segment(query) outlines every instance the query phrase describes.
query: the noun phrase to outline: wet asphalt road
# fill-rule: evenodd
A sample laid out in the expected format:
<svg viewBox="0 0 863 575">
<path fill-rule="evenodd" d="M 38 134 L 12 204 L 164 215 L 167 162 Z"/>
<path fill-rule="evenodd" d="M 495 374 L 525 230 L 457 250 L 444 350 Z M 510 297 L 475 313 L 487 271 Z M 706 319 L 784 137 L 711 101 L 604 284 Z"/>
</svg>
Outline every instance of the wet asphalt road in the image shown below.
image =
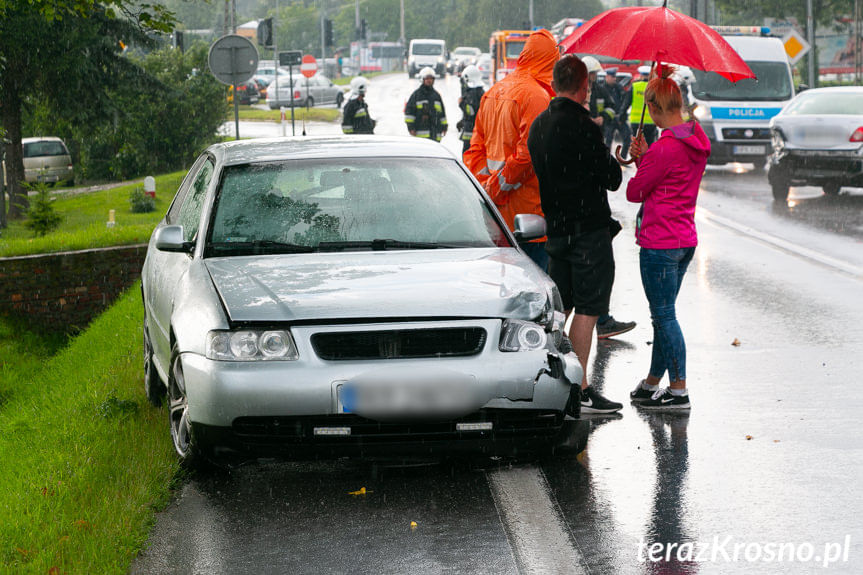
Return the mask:
<svg viewBox="0 0 863 575">
<path fill-rule="evenodd" d="M 863 573 L 863 500 L 858 493 L 863 470 L 861 452 L 863 393 L 860 386 L 863 364 L 863 190 L 847 190 L 833 199 L 812 188 L 793 189 L 787 205 L 774 206 L 765 175 L 743 165 L 709 168 L 699 200 L 699 246 L 681 290 L 677 311 L 687 341 L 691 415 L 645 415 L 627 404 L 621 416 L 589 419 L 589 446 L 578 459 L 569 456 L 535 461 L 478 460 L 396 470 L 363 462 L 261 463 L 243 467 L 225 476 L 191 478 L 156 522 L 148 549 L 133 566 L 132 573 L 440 573 L 570 572 L 575 573 Z M 611 194 L 612 209 L 625 228 L 615 241 L 617 274 L 611 310 L 618 319 L 638 321 L 636 330 L 595 346 L 588 367 L 592 382 L 611 398 L 622 401 L 647 370 L 652 336 L 647 307 L 638 276 L 638 253 L 631 234 L 636 206 L 627 204 L 622 192 Z M 397 109 L 416 83 L 394 75 L 373 81 L 369 99 Z M 650 543 L 689 544 L 686 554 L 673 547 L 670 561 L 650 561 Z M 400 115 L 371 107 L 383 134 L 402 127 Z M 459 84 L 450 78 L 443 85 L 452 124 L 459 113 L 450 104 Z"/>
</svg>

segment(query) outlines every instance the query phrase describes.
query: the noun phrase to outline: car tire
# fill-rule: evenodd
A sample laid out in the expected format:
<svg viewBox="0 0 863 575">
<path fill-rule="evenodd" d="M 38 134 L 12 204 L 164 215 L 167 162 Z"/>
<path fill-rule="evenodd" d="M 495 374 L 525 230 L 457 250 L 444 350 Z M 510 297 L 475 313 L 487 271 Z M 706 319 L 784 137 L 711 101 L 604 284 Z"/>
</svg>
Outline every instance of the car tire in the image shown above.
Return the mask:
<svg viewBox="0 0 863 575">
<path fill-rule="evenodd" d="M 218 468 L 213 461 L 204 456 L 205 448 L 196 439 L 190 422 L 188 418 L 188 403 L 185 392 L 185 383 L 181 358 L 178 347 L 175 343 L 172 349 L 167 394 L 169 423 L 172 442 L 182 466 L 190 470 L 203 471 L 210 471 Z"/>
<path fill-rule="evenodd" d="M 783 202 L 787 200 L 789 194 L 789 190 L 790 186 L 787 182 L 777 181 L 772 181 L 771 186 L 772 194 L 775 201 L 779 201 Z"/>
<path fill-rule="evenodd" d="M 822 185 L 822 189 L 825 194 L 830 196 L 834 196 L 838 195 L 842 187 L 840 184 L 833 182 Z"/>
<path fill-rule="evenodd" d="M 153 351 L 147 322 L 145 317 L 143 328 L 144 381 L 145 394 L 149 403 L 155 407 L 160 407 L 166 394 L 166 389 L 160 378 L 153 361 Z"/>
<path fill-rule="evenodd" d="M 340 109 L 342 107 L 344 100 L 344 95 L 343 93 L 339 93 L 336 97 L 336 107 Z"/>
</svg>

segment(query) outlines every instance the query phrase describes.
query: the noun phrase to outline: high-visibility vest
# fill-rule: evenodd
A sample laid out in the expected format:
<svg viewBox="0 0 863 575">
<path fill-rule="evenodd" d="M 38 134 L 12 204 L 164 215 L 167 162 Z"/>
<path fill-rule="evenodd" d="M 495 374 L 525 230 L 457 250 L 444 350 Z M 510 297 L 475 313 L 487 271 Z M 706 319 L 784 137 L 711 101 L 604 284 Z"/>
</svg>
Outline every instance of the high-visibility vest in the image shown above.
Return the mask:
<svg viewBox="0 0 863 575">
<path fill-rule="evenodd" d="M 644 109 L 644 124 L 655 124 L 650 115 L 648 109 L 644 107 L 644 102 L 645 92 L 648 82 L 643 80 L 632 83 L 632 102 L 630 112 L 630 124 L 638 124 L 641 120 L 642 109 Z"/>
</svg>

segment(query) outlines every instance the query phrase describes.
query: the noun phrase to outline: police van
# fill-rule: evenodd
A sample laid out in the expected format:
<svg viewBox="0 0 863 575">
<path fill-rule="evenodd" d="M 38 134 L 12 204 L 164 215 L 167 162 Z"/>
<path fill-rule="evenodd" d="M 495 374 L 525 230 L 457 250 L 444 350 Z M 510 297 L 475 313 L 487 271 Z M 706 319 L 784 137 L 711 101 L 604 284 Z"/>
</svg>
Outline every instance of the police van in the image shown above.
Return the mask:
<svg viewBox="0 0 863 575">
<path fill-rule="evenodd" d="M 753 163 L 757 169 L 763 168 L 772 150 L 769 122 L 794 96 L 794 87 L 791 69 L 785 49 L 779 38 L 767 36 L 769 29 L 758 27 L 714 27 L 739 54 L 755 75 L 757 79 L 746 79 L 733 83 L 716 73 L 692 70 L 693 79 L 688 86 L 690 108 L 711 141 L 710 164 L 723 164 L 731 162 Z"/>
</svg>

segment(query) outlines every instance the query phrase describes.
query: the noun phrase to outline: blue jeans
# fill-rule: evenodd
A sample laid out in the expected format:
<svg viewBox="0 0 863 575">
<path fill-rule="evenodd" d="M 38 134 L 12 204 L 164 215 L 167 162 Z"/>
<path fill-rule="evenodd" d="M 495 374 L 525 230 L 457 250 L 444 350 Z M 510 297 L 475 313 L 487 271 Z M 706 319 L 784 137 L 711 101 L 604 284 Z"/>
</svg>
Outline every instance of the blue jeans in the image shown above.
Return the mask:
<svg viewBox="0 0 863 575">
<path fill-rule="evenodd" d="M 676 317 L 675 303 L 687 268 L 694 255 L 695 247 L 675 249 L 650 249 L 642 248 L 640 252 L 640 269 L 643 287 L 649 304 L 654 333 L 652 354 L 649 374 L 661 379 L 668 370 L 670 381 L 686 380 L 686 352 L 684 338 Z"/>
<path fill-rule="evenodd" d="M 518 245 L 544 272 L 548 273 L 548 266 L 549 258 L 545 248 L 546 242 L 525 242 Z"/>
</svg>

